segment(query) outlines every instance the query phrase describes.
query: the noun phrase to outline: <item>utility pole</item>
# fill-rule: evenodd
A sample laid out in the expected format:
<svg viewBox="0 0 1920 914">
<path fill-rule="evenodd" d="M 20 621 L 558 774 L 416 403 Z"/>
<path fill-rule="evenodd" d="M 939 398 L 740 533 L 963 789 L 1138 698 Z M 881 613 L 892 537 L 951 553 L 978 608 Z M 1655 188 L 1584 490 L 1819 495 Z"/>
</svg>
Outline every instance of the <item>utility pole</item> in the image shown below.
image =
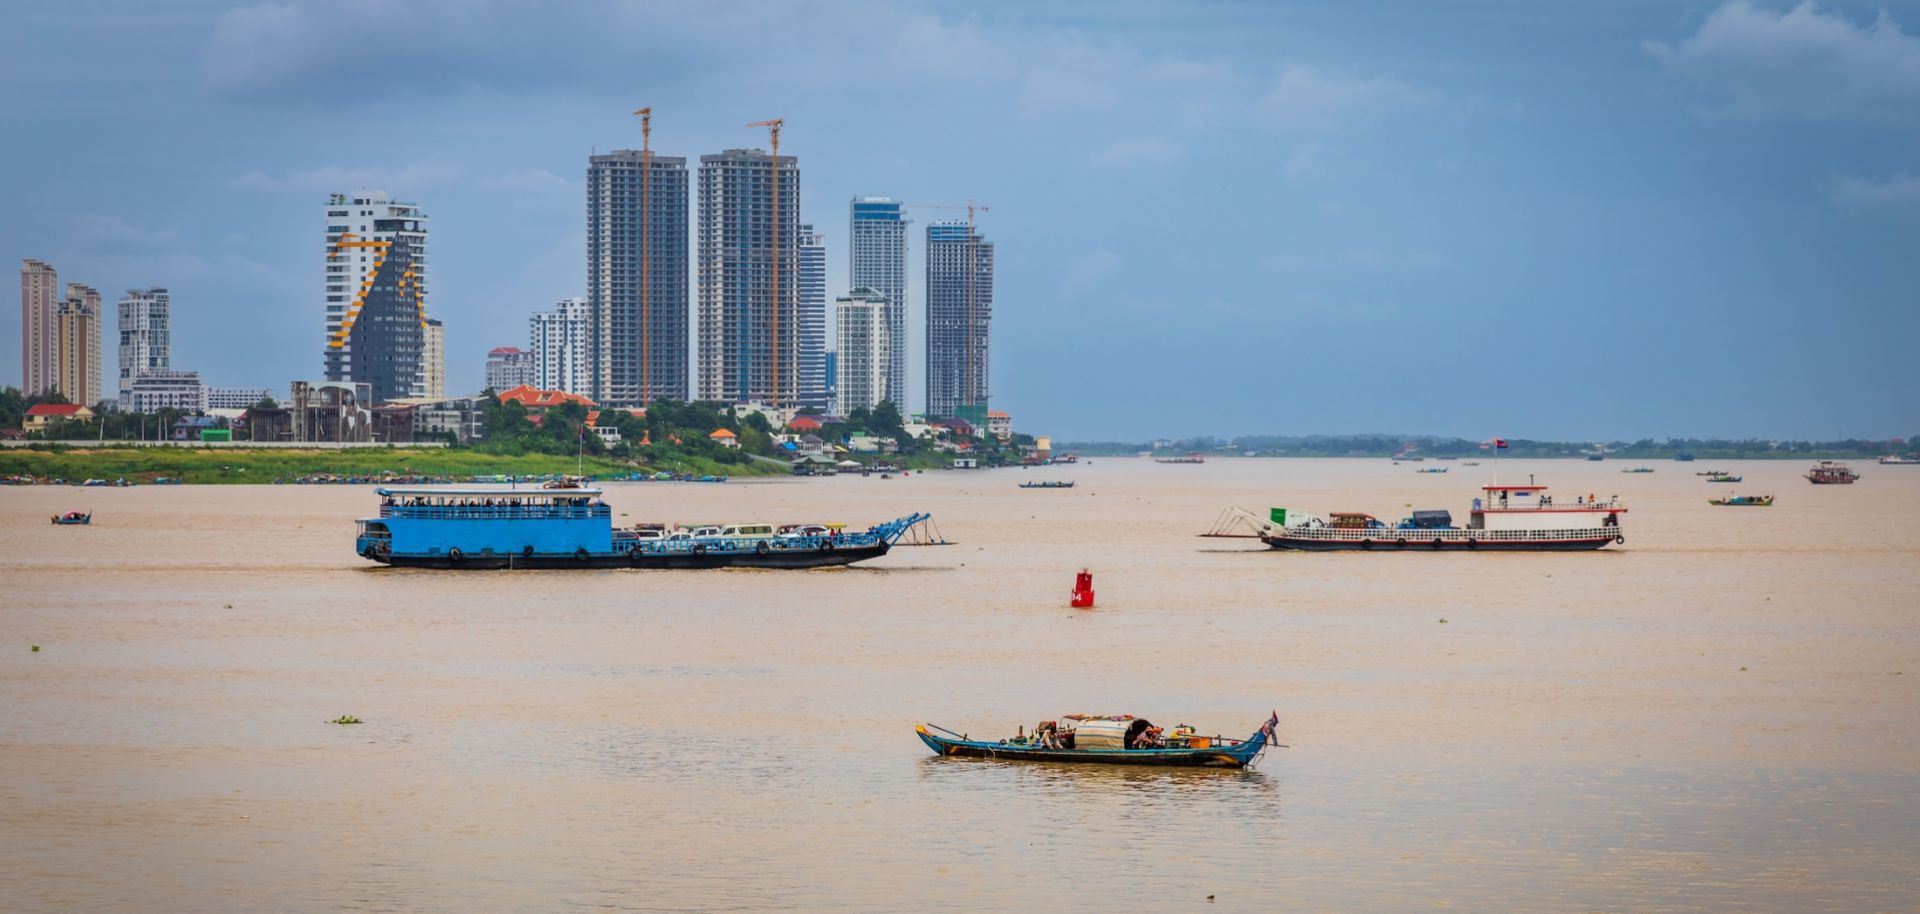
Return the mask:
<svg viewBox="0 0 1920 914">
<path fill-rule="evenodd" d="M 634 114 L 640 117 L 643 135 L 643 165 L 641 179 L 642 318 L 641 323 L 641 406 L 651 403 L 650 342 L 651 317 L 650 308 L 650 228 L 652 213 L 650 207 L 650 187 L 653 176 L 651 167 L 650 134 L 651 106 L 637 109 Z"/>
<path fill-rule="evenodd" d="M 772 390 L 771 405 L 777 414 L 780 407 L 780 281 L 780 178 L 778 148 L 780 131 L 784 125 L 784 118 L 776 118 L 750 123 L 747 127 L 769 127 L 771 147 L 770 170 L 772 178 L 772 250 L 771 273 L 772 282 L 771 339 L 772 344 L 771 381 Z"/>
</svg>

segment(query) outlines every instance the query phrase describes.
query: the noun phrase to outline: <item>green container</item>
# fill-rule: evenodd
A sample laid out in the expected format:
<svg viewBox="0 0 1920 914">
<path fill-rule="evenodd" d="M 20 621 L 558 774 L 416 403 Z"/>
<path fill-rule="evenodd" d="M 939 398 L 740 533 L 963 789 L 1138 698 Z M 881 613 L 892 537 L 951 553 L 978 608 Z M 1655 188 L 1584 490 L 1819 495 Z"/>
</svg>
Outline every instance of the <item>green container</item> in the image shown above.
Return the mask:
<svg viewBox="0 0 1920 914">
<path fill-rule="evenodd" d="M 200 440 L 204 442 L 230 442 L 232 433 L 230 429 L 203 429 L 200 434 Z"/>
<path fill-rule="evenodd" d="M 1278 526 L 1285 526 L 1286 518 L 1286 509 L 1277 507 L 1270 508 L 1270 519 L 1272 523 Z"/>
</svg>

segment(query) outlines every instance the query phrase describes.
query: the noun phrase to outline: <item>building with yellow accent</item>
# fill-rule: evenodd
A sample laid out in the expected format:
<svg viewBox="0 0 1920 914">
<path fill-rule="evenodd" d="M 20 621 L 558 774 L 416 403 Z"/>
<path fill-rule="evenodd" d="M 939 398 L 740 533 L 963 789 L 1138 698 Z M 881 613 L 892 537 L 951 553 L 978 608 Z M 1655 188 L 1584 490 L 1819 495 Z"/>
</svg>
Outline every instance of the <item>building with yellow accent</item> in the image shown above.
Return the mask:
<svg viewBox="0 0 1920 914">
<path fill-rule="evenodd" d="M 384 191 L 366 191 L 329 195 L 326 209 L 324 378 L 330 382 L 367 384 L 374 403 L 425 395 L 428 385 L 427 216 L 417 204 L 390 200 Z"/>
<path fill-rule="evenodd" d="M 103 400 L 101 364 L 101 300 L 97 289 L 78 283 L 69 283 L 66 300 L 56 313 L 56 372 L 53 386 L 72 403 L 93 404 Z"/>
</svg>

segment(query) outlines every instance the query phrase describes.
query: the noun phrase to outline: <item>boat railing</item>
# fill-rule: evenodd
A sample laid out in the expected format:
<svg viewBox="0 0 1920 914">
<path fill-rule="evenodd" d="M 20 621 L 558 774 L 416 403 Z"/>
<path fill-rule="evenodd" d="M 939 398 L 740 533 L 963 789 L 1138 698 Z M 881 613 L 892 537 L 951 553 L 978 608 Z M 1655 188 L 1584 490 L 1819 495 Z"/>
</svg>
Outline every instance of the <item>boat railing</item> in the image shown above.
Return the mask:
<svg viewBox="0 0 1920 914">
<path fill-rule="evenodd" d="M 492 505 L 434 505 L 428 506 L 380 505 L 379 516 L 385 518 L 440 520 L 523 520 L 611 518 L 611 507 L 605 504 L 575 505 L 532 505 L 508 503 Z"/>
<path fill-rule="evenodd" d="M 1473 528 L 1425 529 L 1355 529 L 1324 527 L 1270 527 L 1267 537 L 1358 543 L 1368 541 L 1387 544 L 1404 540 L 1410 545 L 1426 544 L 1435 539 L 1454 542 L 1470 540 L 1486 542 L 1520 542 L 1562 540 L 1570 538 L 1609 537 L 1619 535 L 1620 527 L 1590 526 L 1549 529 L 1490 530 Z"/>
<path fill-rule="evenodd" d="M 1565 502 L 1555 500 L 1544 503 L 1522 503 L 1504 504 L 1494 501 L 1490 503 L 1482 499 L 1475 499 L 1472 510 L 1517 511 L 1541 511 L 1552 512 L 1574 510 L 1612 508 L 1624 509 L 1628 506 L 1626 500 L 1616 495 L 1606 499 L 1587 500 L 1582 495 Z"/>
<path fill-rule="evenodd" d="M 819 551 L 830 548 L 870 548 L 884 544 L 891 545 L 913 527 L 930 519 L 930 514 L 919 513 L 878 525 L 866 531 L 845 531 L 820 535 L 760 537 L 739 537 L 711 536 L 682 539 L 635 539 L 634 549 L 643 555 L 670 556 L 703 553 L 727 554 L 758 553 L 763 545 L 767 552 Z"/>
</svg>

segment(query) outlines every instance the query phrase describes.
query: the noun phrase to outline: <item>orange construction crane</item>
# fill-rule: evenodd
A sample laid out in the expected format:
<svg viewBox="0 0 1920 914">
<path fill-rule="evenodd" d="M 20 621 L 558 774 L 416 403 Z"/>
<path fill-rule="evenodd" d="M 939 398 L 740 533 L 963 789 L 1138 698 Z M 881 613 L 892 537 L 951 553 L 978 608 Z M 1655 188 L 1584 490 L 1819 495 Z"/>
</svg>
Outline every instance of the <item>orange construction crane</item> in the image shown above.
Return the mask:
<svg viewBox="0 0 1920 914">
<path fill-rule="evenodd" d="M 907 204 L 911 207 L 939 209 L 965 209 L 967 213 L 967 251 L 966 278 L 967 298 L 966 302 L 967 336 L 964 363 L 964 384 L 961 399 L 962 405 L 974 406 L 975 348 L 973 337 L 976 325 L 975 290 L 975 278 L 977 271 L 975 212 L 990 212 L 990 207 L 976 202 L 970 196 L 965 204 Z"/>
<path fill-rule="evenodd" d="M 650 227 L 653 216 L 650 207 L 650 188 L 653 178 L 651 166 L 650 137 L 651 106 L 638 108 L 633 114 L 640 117 L 643 135 L 643 166 L 641 178 L 641 241 L 642 264 L 641 375 L 641 406 L 645 406 L 651 403 L 650 338 L 651 321 L 650 306 Z"/>
<path fill-rule="evenodd" d="M 771 224 L 772 246 L 772 301 L 771 322 L 772 326 L 771 405 L 776 412 L 780 407 L 780 274 L 779 269 L 780 247 L 780 203 L 779 136 L 784 123 L 783 117 L 749 123 L 748 127 L 768 127 L 770 131 L 771 152 L 770 169 L 772 184 L 772 220 Z"/>
</svg>

